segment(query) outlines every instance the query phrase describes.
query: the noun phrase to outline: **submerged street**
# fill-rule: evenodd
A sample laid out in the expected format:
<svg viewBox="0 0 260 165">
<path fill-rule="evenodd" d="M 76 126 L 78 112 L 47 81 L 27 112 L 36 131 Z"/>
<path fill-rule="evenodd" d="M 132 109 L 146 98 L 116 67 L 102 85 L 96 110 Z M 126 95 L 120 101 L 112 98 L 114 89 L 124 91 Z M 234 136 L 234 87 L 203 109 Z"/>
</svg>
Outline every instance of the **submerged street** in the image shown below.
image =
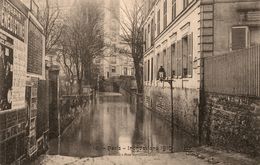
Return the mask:
<svg viewBox="0 0 260 165">
<path fill-rule="evenodd" d="M 107 155 L 147 154 L 156 153 L 169 153 L 171 148 L 171 134 L 170 127 L 162 120 L 159 117 L 142 107 L 135 108 L 128 103 L 123 96 L 111 93 L 113 94 L 100 94 L 97 99 L 97 103 L 92 103 L 85 108 L 82 114 L 64 133 L 60 139 L 56 139 L 50 142 L 50 148 L 48 154 L 53 155 L 60 155 L 78 157 L 95 157 Z M 177 151 L 182 151 L 185 147 L 192 146 L 193 142 L 189 140 L 189 136 L 175 128 L 176 135 L 174 137 L 175 144 L 174 149 Z"/>
<path fill-rule="evenodd" d="M 169 126 L 156 114 L 140 106 L 132 106 L 121 94 L 113 93 L 101 93 L 97 95 L 96 101 L 89 104 L 85 107 L 83 112 L 65 131 L 61 137 L 50 141 L 49 145 L 49 149 L 46 155 L 43 155 L 30 163 L 31 165 L 38 164 L 44 165 L 53 164 L 57 165 L 70 164 L 150 164 L 188 164 L 195 165 L 222 164 L 230 163 L 235 164 L 255 164 L 255 161 L 239 155 L 233 154 L 227 155 L 227 153 L 216 151 L 206 147 L 190 151 L 190 147 L 194 147 L 196 143 L 195 139 L 190 136 L 176 127 L 174 129 L 174 149 L 175 153 L 171 154 L 171 131 Z"/>
</svg>

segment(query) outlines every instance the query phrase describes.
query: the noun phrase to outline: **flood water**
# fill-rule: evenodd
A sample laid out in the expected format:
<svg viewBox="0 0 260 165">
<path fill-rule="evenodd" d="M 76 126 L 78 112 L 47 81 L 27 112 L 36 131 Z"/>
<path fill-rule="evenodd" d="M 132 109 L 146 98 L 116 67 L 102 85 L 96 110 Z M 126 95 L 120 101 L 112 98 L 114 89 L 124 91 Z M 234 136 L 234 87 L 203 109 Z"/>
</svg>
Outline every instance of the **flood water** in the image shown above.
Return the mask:
<svg viewBox="0 0 260 165">
<path fill-rule="evenodd" d="M 114 96 L 110 94 L 109 96 L 98 96 L 96 103 L 93 103 L 87 106 L 81 116 L 64 133 L 61 138 L 52 140 L 50 143 L 50 148 L 47 154 L 54 155 L 58 155 L 80 157 L 95 157 L 107 155 L 143 154 L 164 153 L 169 153 L 171 150 L 171 128 L 157 115 L 146 109 L 141 106 L 136 106 L 139 108 L 134 108 L 126 100 L 123 96 L 116 95 Z M 185 147 L 191 147 L 194 143 L 194 139 L 176 127 L 174 130 L 174 151 L 183 151 Z"/>
</svg>

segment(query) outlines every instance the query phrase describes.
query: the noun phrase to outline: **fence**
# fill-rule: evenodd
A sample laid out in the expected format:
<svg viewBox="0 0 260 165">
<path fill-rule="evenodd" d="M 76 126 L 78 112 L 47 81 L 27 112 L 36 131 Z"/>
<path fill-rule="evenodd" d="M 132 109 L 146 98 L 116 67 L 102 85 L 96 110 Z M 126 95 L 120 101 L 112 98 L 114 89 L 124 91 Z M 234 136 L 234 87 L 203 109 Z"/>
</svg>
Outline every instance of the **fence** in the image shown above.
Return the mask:
<svg viewBox="0 0 260 165">
<path fill-rule="evenodd" d="M 248 96 L 259 97 L 260 95 L 260 45 L 259 45 L 246 49 L 235 51 L 222 55 L 218 56 L 206 57 L 204 60 L 204 86 L 206 92 L 213 92 L 225 94 L 236 95 Z"/>
</svg>

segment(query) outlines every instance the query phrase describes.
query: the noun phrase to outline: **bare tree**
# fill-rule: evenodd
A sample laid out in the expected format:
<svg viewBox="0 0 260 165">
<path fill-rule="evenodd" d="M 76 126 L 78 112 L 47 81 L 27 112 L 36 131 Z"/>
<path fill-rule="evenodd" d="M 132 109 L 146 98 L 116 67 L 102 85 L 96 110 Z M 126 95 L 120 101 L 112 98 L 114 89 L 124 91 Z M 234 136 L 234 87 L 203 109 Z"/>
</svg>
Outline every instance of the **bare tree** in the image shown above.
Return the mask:
<svg viewBox="0 0 260 165">
<path fill-rule="evenodd" d="M 132 7 L 127 7 L 130 6 L 126 4 L 125 1 L 122 1 L 123 4 L 121 8 L 122 14 L 123 14 L 122 18 L 118 18 L 120 25 L 122 33 L 120 36 L 123 42 L 123 43 L 128 44 L 131 50 L 131 55 L 133 59 L 134 63 L 135 71 L 136 82 L 137 82 L 138 93 L 142 93 L 143 91 L 143 43 L 143 26 L 145 19 L 144 20 L 143 7 L 143 2 L 138 0 L 134 0 L 133 2 L 132 0 Z"/>
<path fill-rule="evenodd" d="M 71 54 L 69 48 L 65 42 L 67 37 L 63 35 L 61 36 L 66 38 L 61 38 L 59 46 L 59 49 L 57 55 L 57 63 L 58 61 L 61 67 L 64 72 L 65 76 L 66 76 L 64 86 L 65 84 L 66 90 L 68 95 L 72 94 L 72 88 L 74 83 L 75 69 L 74 58 L 69 54 Z"/>
<path fill-rule="evenodd" d="M 50 6 L 50 2 L 49 0 L 45 0 L 45 4 L 43 5 L 43 9 L 40 10 L 40 15 L 41 21 L 43 25 L 44 29 L 45 41 L 45 51 L 47 55 L 55 53 L 55 51 L 57 47 L 57 45 L 61 36 L 62 30 L 63 25 L 62 24 L 60 10 L 58 3 L 52 3 L 54 4 Z"/>
<path fill-rule="evenodd" d="M 71 16 L 65 21 L 67 22 L 62 33 L 62 37 L 61 46 L 60 46 L 65 54 L 63 54 L 62 58 L 67 58 L 62 60 L 64 65 L 67 68 L 71 75 L 75 75 L 77 80 L 78 88 L 78 94 L 82 95 L 82 89 L 83 83 L 89 84 L 92 82 L 93 76 L 93 61 L 97 56 L 102 55 L 103 49 L 103 16 L 102 11 L 98 2 L 92 1 L 80 1 L 71 12 Z M 69 66 L 64 62 L 67 62 L 70 61 L 70 65 L 74 66 Z M 69 71 L 72 67 L 73 71 Z"/>
</svg>

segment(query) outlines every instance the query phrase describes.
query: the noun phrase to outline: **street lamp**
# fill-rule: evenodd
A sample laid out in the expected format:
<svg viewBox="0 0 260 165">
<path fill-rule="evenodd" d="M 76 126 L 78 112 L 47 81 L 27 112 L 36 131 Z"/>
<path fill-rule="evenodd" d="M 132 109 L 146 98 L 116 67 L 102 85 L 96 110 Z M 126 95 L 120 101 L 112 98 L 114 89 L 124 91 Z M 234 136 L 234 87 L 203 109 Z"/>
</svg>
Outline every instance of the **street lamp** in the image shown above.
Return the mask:
<svg viewBox="0 0 260 165">
<path fill-rule="evenodd" d="M 168 82 L 170 84 L 171 96 L 171 150 L 172 154 L 174 150 L 173 149 L 173 141 L 174 127 L 174 123 L 173 119 L 174 121 L 173 114 L 173 81 L 175 80 L 171 79 L 166 79 L 166 73 L 164 68 L 162 67 L 164 66 L 160 66 L 159 70 L 158 71 L 158 79 L 162 82 Z"/>
</svg>

